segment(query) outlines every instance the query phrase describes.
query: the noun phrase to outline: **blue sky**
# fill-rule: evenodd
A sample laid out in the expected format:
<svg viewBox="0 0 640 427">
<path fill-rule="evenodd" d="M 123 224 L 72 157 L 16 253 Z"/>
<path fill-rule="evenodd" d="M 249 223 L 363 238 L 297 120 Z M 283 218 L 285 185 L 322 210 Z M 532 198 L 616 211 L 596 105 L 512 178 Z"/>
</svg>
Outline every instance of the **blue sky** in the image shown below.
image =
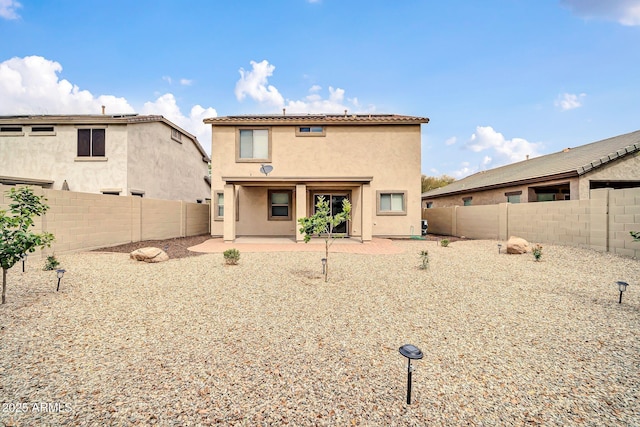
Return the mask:
<svg viewBox="0 0 640 427">
<path fill-rule="evenodd" d="M 459 178 L 475 172 L 640 129 L 640 0 L 532 0 L 366 1 L 355 0 L 191 1 L 70 1 L 0 0 L 0 114 L 96 114 L 104 104 L 108 113 L 162 114 L 198 137 L 205 149 L 210 152 L 210 129 L 202 123 L 202 118 L 240 114 L 295 112 L 304 113 L 391 113 L 430 117 L 430 123 L 422 128 L 422 173 L 429 175 L 447 174 Z"/>
</svg>

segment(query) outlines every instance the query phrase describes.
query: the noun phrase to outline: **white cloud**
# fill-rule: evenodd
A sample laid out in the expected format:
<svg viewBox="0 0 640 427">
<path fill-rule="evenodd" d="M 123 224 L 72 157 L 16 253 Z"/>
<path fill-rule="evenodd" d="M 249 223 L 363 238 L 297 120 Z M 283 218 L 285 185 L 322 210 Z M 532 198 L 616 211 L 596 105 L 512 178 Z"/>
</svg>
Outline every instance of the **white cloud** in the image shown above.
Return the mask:
<svg viewBox="0 0 640 427">
<path fill-rule="evenodd" d="M 461 164 L 461 168 L 450 173 L 452 174 L 450 175 L 457 179 L 460 179 L 477 172 L 478 168 L 476 167 L 470 167 L 470 163 L 468 162 L 462 162 Z"/>
<path fill-rule="evenodd" d="M 196 136 L 203 147 L 208 151 L 210 150 L 211 136 L 211 126 L 203 123 L 203 119 L 217 116 L 216 110 L 212 108 L 204 108 L 199 105 L 193 106 L 188 116 L 185 116 L 180 109 L 173 94 L 168 93 L 161 96 L 152 102 L 146 102 L 141 110 L 141 114 L 162 115 L 179 126 Z"/>
<path fill-rule="evenodd" d="M 9 20 L 17 19 L 21 17 L 17 14 L 16 10 L 22 7 L 21 3 L 14 0 L 0 0 L 0 17 Z"/>
<path fill-rule="evenodd" d="M 261 103 L 276 106 L 282 106 L 285 100 L 275 87 L 268 84 L 268 77 L 272 76 L 275 66 L 271 65 L 266 59 L 259 63 L 254 61 L 249 61 L 252 66 L 252 71 L 245 71 L 242 67 L 239 71 L 241 77 L 236 84 L 235 93 L 236 97 L 240 102 L 247 96 Z"/>
<path fill-rule="evenodd" d="M 445 145 L 448 146 L 454 145 L 457 141 L 457 139 L 454 135 L 454 137 L 449 138 L 445 141 Z"/>
<path fill-rule="evenodd" d="M 475 133 L 471 136 L 470 140 L 466 143 L 465 148 L 469 149 L 474 152 L 484 152 L 489 151 L 491 155 L 485 155 L 481 164 L 482 169 L 491 168 L 518 161 L 525 160 L 527 156 L 534 157 L 539 155 L 540 144 L 528 142 L 527 140 L 520 138 L 515 138 L 508 140 L 500 133 L 495 131 L 491 126 L 478 126 Z"/>
<path fill-rule="evenodd" d="M 181 79 L 180 80 L 180 84 L 184 86 L 191 86 L 194 80 L 183 78 Z"/>
<path fill-rule="evenodd" d="M 561 4 L 569 8 L 576 15 L 587 19 L 598 18 L 616 21 L 621 24 L 627 26 L 636 26 L 640 25 L 640 0 L 561 0 Z"/>
<path fill-rule="evenodd" d="M 564 94 L 559 95 L 554 104 L 554 105 L 558 107 L 563 111 L 565 111 L 581 107 L 583 105 L 582 101 L 586 96 L 585 92 L 577 95 L 575 94 L 564 93 Z"/>
<path fill-rule="evenodd" d="M 22 58 L 15 57 L 0 63 L 0 115 L 39 114 L 100 114 L 102 104 L 106 107 L 107 114 L 134 113 L 135 109 L 125 98 L 108 95 L 95 95 L 59 77 L 62 67 L 59 63 L 39 56 L 31 56 Z M 183 114 L 177 104 L 174 96 L 168 93 L 159 97 L 154 101 L 145 103 L 141 113 L 162 115 L 187 131 L 195 135 L 206 150 L 210 151 L 210 141 L 211 129 L 201 121 L 205 118 L 217 116 L 216 110 L 198 105 L 192 107 L 188 115 Z"/>
<path fill-rule="evenodd" d="M 266 59 L 259 63 L 251 60 L 252 70 L 247 72 L 242 67 L 239 71 L 241 76 L 236 85 L 235 93 L 238 100 L 242 101 L 246 96 L 270 109 L 279 110 L 286 107 L 288 114 L 301 113 L 342 113 L 346 110 L 360 109 L 360 104 L 358 98 L 345 98 L 345 89 L 329 86 L 328 98 L 324 98 L 321 94 L 322 87 L 318 85 L 312 85 L 307 96 L 299 100 L 284 99 L 276 87 L 268 84 L 268 78 L 272 76 L 275 69 Z M 366 111 L 372 112 L 376 107 L 370 106 Z"/>
</svg>

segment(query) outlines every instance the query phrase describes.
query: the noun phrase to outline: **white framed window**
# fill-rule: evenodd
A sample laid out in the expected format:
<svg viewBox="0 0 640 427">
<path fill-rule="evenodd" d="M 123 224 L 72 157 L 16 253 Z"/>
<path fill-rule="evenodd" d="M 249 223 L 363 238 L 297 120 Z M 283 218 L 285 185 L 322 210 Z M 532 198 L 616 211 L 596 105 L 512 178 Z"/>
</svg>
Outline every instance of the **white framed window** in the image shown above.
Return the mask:
<svg viewBox="0 0 640 427">
<path fill-rule="evenodd" d="M 214 220 L 220 221 L 224 219 L 224 191 L 216 191 L 214 194 Z"/>
<path fill-rule="evenodd" d="M 24 133 L 21 125 L 3 125 L 5 126 L 0 126 L 0 136 L 24 136 Z"/>
<path fill-rule="evenodd" d="M 377 191 L 377 215 L 406 215 L 406 191 Z"/>
<path fill-rule="evenodd" d="M 55 128 L 53 125 L 35 125 L 30 127 L 30 136 L 54 136 L 56 135 Z"/>
<path fill-rule="evenodd" d="M 269 204 L 268 220 L 291 220 L 292 200 L 292 190 L 268 190 Z"/>
<path fill-rule="evenodd" d="M 270 129 L 266 128 L 262 128 L 260 129 L 239 129 L 237 134 L 236 155 L 236 162 L 271 162 L 271 154 Z"/>
<path fill-rule="evenodd" d="M 324 136 L 326 135 L 324 126 L 300 126 L 296 127 L 296 136 Z"/>
</svg>

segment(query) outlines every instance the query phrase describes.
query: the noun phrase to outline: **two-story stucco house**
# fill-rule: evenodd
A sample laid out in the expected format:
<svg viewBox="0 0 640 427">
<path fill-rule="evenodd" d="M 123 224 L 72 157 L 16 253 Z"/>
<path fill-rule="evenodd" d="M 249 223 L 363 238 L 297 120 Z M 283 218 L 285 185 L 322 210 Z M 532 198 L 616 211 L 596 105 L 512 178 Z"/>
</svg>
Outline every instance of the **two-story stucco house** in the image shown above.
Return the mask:
<svg viewBox="0 0 640 427">
<path fill-rule="evenodd" d="M 334 213 L 341 209 L 344 197 L 352 203 L 351 220 L 338 231 L 365 242 L 374 237 L 407 237 L 413 234 L 419 235 L 421 228 L 421 124 L 429 122 L 428 118 L 381 114 L 351 115 L 316 114 L 312 115 L 288 115 L 283 111 L 282 115 L 231 116 L 206 119 L 205 123 L 212 125 L 212 198 L 213 202 L 211 232 L 213 236 L 223 236 L 225 241 L 232 241 L 238 236 L 283 236 L 302 241 L 297 219 L 312 215 L 319 196 L 329 200 Z"/>
<path fill-rule="evenodd" d="M 154 115 L 144 116 L 130 115 L 84 115 L 0 116 L 0 184 L 31 184 L 54 189 L 67 189 L 72 191 L 118 195 L 131 195 L 158 199 L 181 200 L 193 202 L 209 199 L 211 190 L 208 172 L 209 157 L 195 137 L 163 117 Z"/>
</svg>

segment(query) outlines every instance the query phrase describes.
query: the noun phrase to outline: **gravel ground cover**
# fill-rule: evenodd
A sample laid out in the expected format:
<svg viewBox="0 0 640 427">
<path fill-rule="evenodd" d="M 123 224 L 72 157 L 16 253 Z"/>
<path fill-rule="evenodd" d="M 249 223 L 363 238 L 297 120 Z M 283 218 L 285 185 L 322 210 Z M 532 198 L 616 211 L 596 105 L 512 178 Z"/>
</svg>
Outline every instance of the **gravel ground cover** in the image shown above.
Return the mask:
<svg viewBox="0 0 640 427">
<path fill-rule="evenodd" d="M 229 425 L 246 426 L 291 425 L 300 426 L 551 425 L 638 426 L 640 417 L 640 261 L 580 249 L 545 245 L 542 262 L 534 262 L 532 255 L 499 255 L 495 241 L 457 241 L 444 248 L 427 241 L 398 241 L 404 252 L 396 255 L 331 254 L 330 282 L 323 282 L 318 252 L 242 253 L 238 266 L 224 266 L 222 254 L 208 254 L 155 264 L 136 263 L 127 254 L 90 252 L 57 256 L 68 271 L 57 293 L 55 273 L 42 271 L 30 257 L 26 274 L 17 266 L 9 271 L 8 303 L 0 308 L 0 425 Z M 397 351 L 406 342 L 420 347 L 426 356 L 414 363 L 412 405 L 406 405 L 406 360 Z M 619 305 L 616 279 L 632 283 Z M 421 271 L 419 250 L 429 250 L 430 268 Z"/>
</svg>

